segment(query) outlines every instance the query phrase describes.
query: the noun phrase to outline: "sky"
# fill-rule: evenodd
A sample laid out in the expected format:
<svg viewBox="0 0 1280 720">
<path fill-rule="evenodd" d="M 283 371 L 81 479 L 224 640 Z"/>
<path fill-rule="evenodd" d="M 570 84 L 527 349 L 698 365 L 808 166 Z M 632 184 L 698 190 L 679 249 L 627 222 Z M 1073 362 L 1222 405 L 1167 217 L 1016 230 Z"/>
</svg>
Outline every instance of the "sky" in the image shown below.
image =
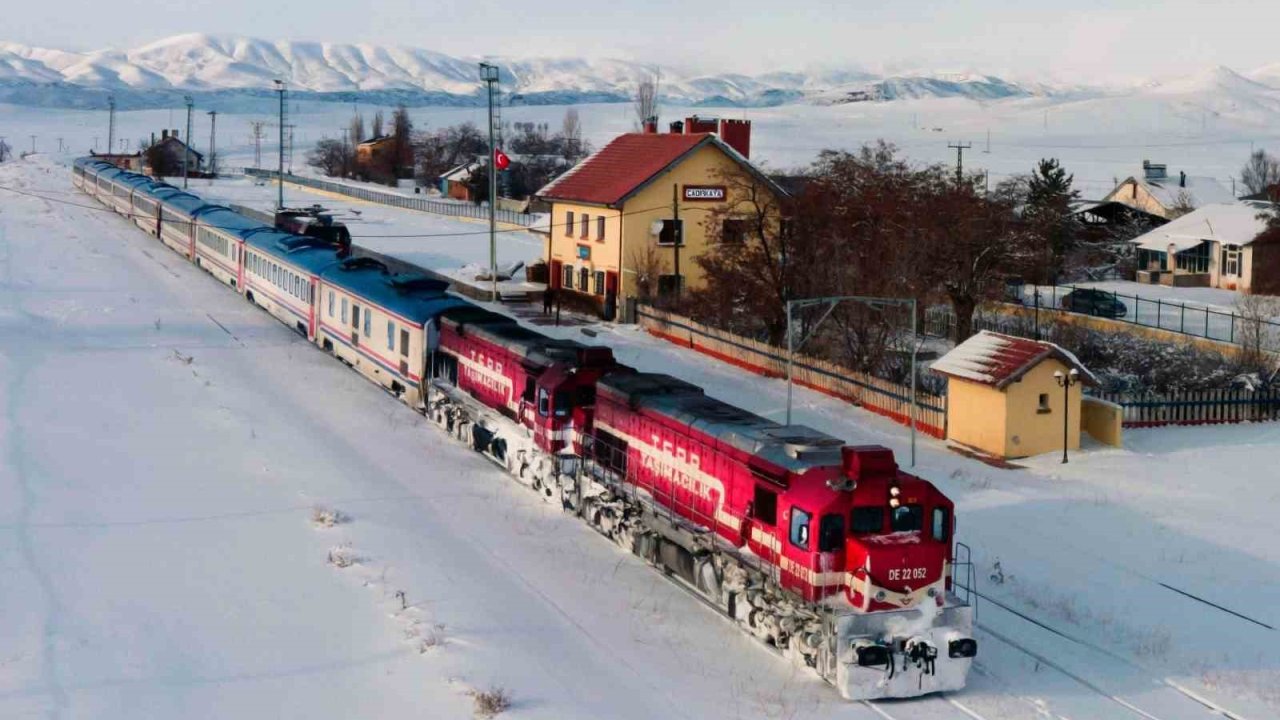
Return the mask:
<svg viewBox="0 0 1280 720">
<path fill-rule="evenodd" d="M 930 71 L 981 71 L 1018 79 L 1037 78 L 1088 83 L 1174 77 L 1222 64 L 1243 72 L 1280 61 L 1280 47 L 1273 41 L 1280 18 L 1280 3 L 1237 0 L 1162 0 L 1077 0 L 1069 4 L 1042 0 L 916 1 L 740 0 L 700 3 L 683 0 L 613 0 L 592 4 L 576 0 L 505 2 L 498 0 L 373 0 L 366 4 L 328 0 L 266 2 L 255 0 L 131 0 L 127 8 L 98 0 L 48 0 L 17 4 L 6 11 L 0 41 L 76 50 L 134 47 L 175 34 L 193 32 L 277 39 L 410 45 L 462 56 L 538 56 L 613 57 L 658 63 L 677 69 L 745 73 L 822 68 L 859 68 L 877 72 Z"/>
</svg>

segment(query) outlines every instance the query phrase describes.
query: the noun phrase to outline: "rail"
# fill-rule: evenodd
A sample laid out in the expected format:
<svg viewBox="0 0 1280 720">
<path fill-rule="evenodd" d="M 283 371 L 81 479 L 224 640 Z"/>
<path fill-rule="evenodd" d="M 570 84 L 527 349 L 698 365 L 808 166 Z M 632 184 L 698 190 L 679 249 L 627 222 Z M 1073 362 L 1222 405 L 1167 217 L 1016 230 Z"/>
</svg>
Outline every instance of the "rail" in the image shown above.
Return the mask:
<svg viewBox="0 0 1280 720">
<path fill-rule="evenodd" d="M 357 186 L 285 173 L 286 182 L 371 202 L 418 211 L 448 216 L 487 220 L 490 215 L 487 207 L 470 203 L 445 201 L 413 197 Z M 498 208 L 495 213 L 497 222 L 529 228 L 536 222 L 536 215 Z M 246 176 L 273 179 L 278 176 L 278 171 L 244 168 Z"/>
</svg>

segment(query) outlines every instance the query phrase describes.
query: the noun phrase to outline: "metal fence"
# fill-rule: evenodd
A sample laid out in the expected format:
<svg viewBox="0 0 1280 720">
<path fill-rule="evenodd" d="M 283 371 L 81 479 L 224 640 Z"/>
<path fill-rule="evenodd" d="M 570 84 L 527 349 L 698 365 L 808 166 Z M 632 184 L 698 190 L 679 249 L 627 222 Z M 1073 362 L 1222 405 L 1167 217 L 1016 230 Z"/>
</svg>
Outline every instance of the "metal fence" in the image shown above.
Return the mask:
<svg viewBox="0 0 1280 720">
<path fill-rule="evenodd" d="M 1166 394 L 1090 393 L 1091 396 L 1117 404 L 1123 409 L 1122 422 L 1123 427 L 1144 427 L 1273 421 L 1280 420 L 1280 390 L 1207 390 Z"/>
<path fill-rule="evenodd" d="M 1240 345 L 1258 344 L 1264 350 L 1280 351 L 1280 323 L 1273 319 L 1245 317 L 1234 312 L 1131 294 L 1071 285 L 1061 286 L 1027 286 L 1012 288 L 1006 300 L 1032 308 L 1058 310 L 1096 316 L 1131 324 Z"/>
<path fill-rule="evenodd" d="M 443 215 L 487 220 L 489 216 L 489 207 L 463 202 L 452 202 L 423 198 L 409 197 L 394 193 L 286 173 L 286 182 L 377 203 L 413 210 Z M 498 208 L 495 213 L 497 222 L 524 227 L 533 226 L 536 215 Z M 245 168 L 244 172 L 247 176 L 273 179 L 277 177 L 277 171 Z"/>
<path fill-rule="evenodd" d="M 690 348 L 729 363 L 769 377 L 786 377 L 787 351 L 762 342 L 703 325 L 693 320 L 645 305 L 637 305 L 636 321 L 651 334 L 682 346 Z M 815 358 L 796 354 L 793 370 L 793 383 L 845 400 L 910 427 L 912 414 L 911 388 Z M 946 398 L 917 390 L 914 414 L 918 431 L 942 439 L 946 432 Z"/>
</svg>

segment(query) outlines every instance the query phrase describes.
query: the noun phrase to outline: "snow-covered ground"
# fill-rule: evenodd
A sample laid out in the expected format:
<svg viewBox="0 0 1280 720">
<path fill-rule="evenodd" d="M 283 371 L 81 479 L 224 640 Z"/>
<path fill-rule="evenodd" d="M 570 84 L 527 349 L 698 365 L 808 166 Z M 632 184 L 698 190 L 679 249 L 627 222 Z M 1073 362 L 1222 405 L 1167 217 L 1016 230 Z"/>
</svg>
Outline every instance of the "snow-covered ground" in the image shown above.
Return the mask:
<svg viewBox="0 0 1280 720">
<path fill-rule="evenodd" d="M 831 691 L 787 666 L 631 558 L 523 492 L 484 461 L 448 441 L 411 412 L 137 230 L 71 189 L 66 169 L 38 158 L 0 166 L 0 188 L 39 192 L 45 199 L 0 192 L 0 403 L 0 521 L 10 532 L 1 536 L 0 717 L 352 717 L 466 717 L 468 688 L 503 684 L 517 701 L 511 717 L 678 717 L 1033 718 L 1215 718 L 1175 684 L 1252 720 L 1280 714 L 1280 650 L 1270 627 L 1280 626 L 1280 547 L 1271 541 L 1280 428 L 1270 425 L 1130 431 L 1125 449 L 1088 448 L 1065 466 L 1049 455 L 1013 471 L 990 468 L 920 437 L 918 470 L 958 501 L 959 535 L 979 561 L 981 658 L 969 689 L 953 697 L 868 705 L 840 703 Z M 786 388 L 626 328 L 603 326 L 595 340 L 614 346 L 622 362 L 678 375 L 759 413 L 780 416 Z M 822 396 L 797 389 L 797 420 L 854 442 L 880 442 L 909 458 L 904 428 Z M 335 508 L 351 517 L 332 529 L 312 526 L 315 506 Z M 327 560 L 334 552 L 361 560 L 341 570 Z"/>
</svg>

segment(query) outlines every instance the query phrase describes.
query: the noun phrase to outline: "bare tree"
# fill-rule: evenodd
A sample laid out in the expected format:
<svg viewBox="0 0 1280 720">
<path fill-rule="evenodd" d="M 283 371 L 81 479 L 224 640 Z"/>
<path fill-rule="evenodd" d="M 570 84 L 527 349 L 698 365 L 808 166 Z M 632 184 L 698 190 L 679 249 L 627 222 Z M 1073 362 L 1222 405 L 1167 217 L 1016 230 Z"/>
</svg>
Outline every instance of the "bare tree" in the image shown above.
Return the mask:
<svg viewBox="0 0 1280 720">
<path fill-rule="evenodd" d="M 1240 320 L 1236 336 L 1242 350 L 1241 362 L 1247 368 L 1254 369 L 1262 375 L 1273 375 L 1278 367 L 1272 353 L 1280 350 L 1280 298 L 1250 293 L 1241 295 L 1235 304 Z"/>
<path fill-rule="evenodd" d="M 328 176 L 339 176 L 344 174 L 349 162 L 348 151 L 348 146 L 344 141 L 336 139 L 323 139 L 308 153 L 307 160 L 308 165 Z"/>
<path fill-rule="evenodd" d="M 582 129 L 579 113 L 576 108 L 568 108 L 565 113 L 562 124 L 563 156 L 570 162 L 575 162 L 583 156 Z"/>
<path fill-rule="evenodd" d="M 414 163 L 414 153 L 412 140 L 413 132 L 413 124 L 406 106 L 402 104 L 395 109 L 392 118 L 392 132 L 393 141 L 392 156 L 395 166 L 392 171 L 397 179 L 411 174 Z"/>
<path fill-rule="evenodd" d="M 1253 152 L 1241 170 L 1240 180 L 1250 195 L 1266 192 L 1280 183 L 1280 161 L 1263 150 L 1259 149 Z"/>
<path fill-rule="evenodd" d="M 0 139 L 0 162 L 3 162 L 11 157 L 12 153 L 10 146 L 4 141 Z"/>
<path fill-rule="evenodd" d="M 1169 219 L 1175 219 L 1196 210 L 1194 200 L 1190 193 L 1185 190 L 1180 190 L 1177 195 L 1173 204 L 1169 209 Z"/>
<path fill-rule="evenodd" d="M 382 110 L 377 110 L 372 120 L 371 133 L 371 137 L 377 138 L 382 137 L 384 128 L 384 116 Z"/>
<path fill-rule="evenodd" d="M 351 118 L 349 129 L 349 133 L 352 145 L 354 146 L 364 141 L 365 137 L 365 131 L 363 115 L 358 113 Z"/>
<path fill-rule="evenodd" d="M 642 302 L 652 302 L 656 300 L 658 281 L 659 276 L 664 273 L 666 266 L 662 254 L 654 243 L 644 243 L 633 249 L 630 260 L 631 270 L 635 273 L 636 285 L 636 294 Z"/>
<path fill-rule="evenodd" d="M 649 120 L 658 116 L 659 112 L 659 91 L 660 75 L 655 74 L 640 81 L 636 93 L 634 101 L 634 107 L 639 125 L 643 127 Z"/>
</svg>

